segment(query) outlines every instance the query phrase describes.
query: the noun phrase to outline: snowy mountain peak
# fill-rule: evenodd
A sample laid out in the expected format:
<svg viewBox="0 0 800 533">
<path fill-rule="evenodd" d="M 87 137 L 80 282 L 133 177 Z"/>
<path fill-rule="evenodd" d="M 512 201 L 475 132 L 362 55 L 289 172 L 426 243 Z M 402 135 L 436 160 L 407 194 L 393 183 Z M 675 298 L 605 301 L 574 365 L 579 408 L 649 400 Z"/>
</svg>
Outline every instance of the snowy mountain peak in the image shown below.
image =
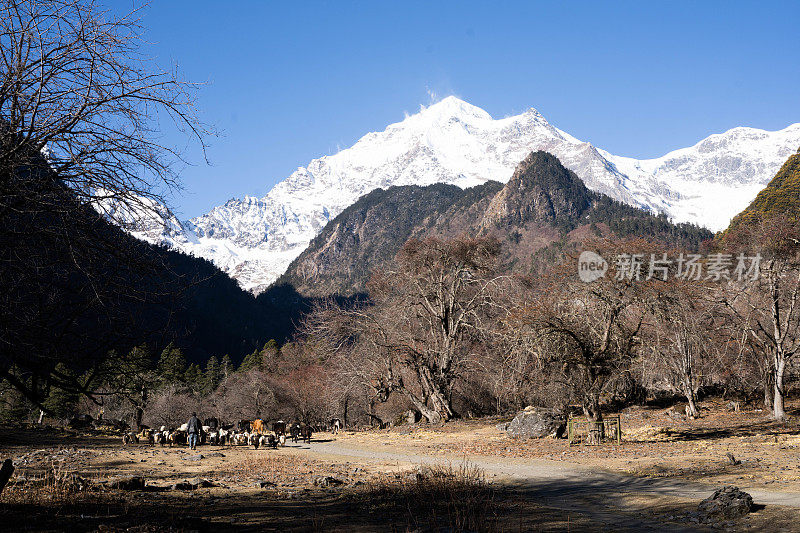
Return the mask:
<svg viewBox="0 0 800 533">
<path fill-rule="evenodd" d="M 159 233 L 150 226 L 143 238 L 167 242 L 186 252 L 208 258 L 239 281 L 242 287 L 259 293 L 278 277 L 329 220 L 371 190 L 398 185 L 427 185 L 443 182 L 467 188 L 491 180 L 507 182 L 519 162 L 535 150 L 549 151 L 593 189 L 630 204 L 671 215 L 677 222 L 691 221 L 716 230 L 726 227 L 731 217 L 743 209 L 800 144 L 800 123 L 776 132 L 741 127 L 708 137 L 691 147 L 673 151 L 660 158 L 644 160 L 615 156 L 554 127 L 533 107 L 518 115 L 496 119 L 484 110 L 451 95 L 380 131 L 366 134 L 352 146 L 337 153 L 313 160 L 274 186 L 264 198 L 235 198 L 184 224 L 165 219 L 165 230 Z"/>
<path fill-rule="evenodd" d="M 420 105 L 420 111 L 417 116 L 421 119 L 433 121 L 440 121 L 447 120 L 452 118 L 466 120 L 474 119 L 483 120 L 492 120 L 491 115 L 484 110 L 478 107 L 468 103 L 454 96 L 448 96 L 426 107 Z"/>
</svg>

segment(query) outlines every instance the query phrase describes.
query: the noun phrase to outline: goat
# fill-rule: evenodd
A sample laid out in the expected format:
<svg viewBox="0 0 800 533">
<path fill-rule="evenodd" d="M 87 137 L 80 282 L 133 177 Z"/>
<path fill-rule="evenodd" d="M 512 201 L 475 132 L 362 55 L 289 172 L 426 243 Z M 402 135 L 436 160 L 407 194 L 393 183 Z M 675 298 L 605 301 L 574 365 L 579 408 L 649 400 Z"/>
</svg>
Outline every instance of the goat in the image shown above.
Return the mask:
<svg viewBox="0 0 800 533">
<path fill-rule="evenodd" d="M 187 443 L 187 435 L 185 431 L 178 429 L 180 430 L 170 431 L 167 437 L 167 442 L 171 448 L 174 444 L 178 445 Z"/>
<path fill-rule="evenodd" d="M 138 439 L 147 441 L 151 446 L 154 445 L 155 441 L 154 435 L 154 431 L 149 428 L 145 428 L 141 430 L 139 434 L 137 435 Z"/>
</svg>

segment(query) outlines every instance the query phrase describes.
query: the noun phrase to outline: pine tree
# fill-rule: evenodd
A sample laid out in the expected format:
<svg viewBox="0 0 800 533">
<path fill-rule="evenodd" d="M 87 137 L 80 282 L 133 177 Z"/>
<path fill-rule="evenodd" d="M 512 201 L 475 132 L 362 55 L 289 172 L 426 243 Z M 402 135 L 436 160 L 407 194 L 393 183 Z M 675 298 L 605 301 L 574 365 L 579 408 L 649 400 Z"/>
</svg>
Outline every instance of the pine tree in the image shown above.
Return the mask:
<svg viewBox="0 0 800 533">
<path fill-rule="evenodd" d="M 262 354 L 259 350 L 257 350 L 247 355 L 246 355 L 238 369 L 239 372 L 247 372 L 254 369 L 261 369 L 263 365 L 263 361 Z"/>
<path fill-rule="evenodd" d="M 195 364 L 190 364 L 184 374 L 184 381 L 193 392 L 197 392 L 203 389 L 204 374 L 199 365 Z"/>
<path fill-rule="evenodd" d="M 184 356 L 181 350 L 170 343 L 162 352 L 158 364 L 158 373 L 163 383 L 167 384 L 184 382 L 187 364 Z"/>
<path fill-rule="evenodd" d="M 63 389 L 55 385 L 51 385 L 48 395 L 43 404 L 46 410 L 50 411 L 53 416 L 59 419 L 65 419 L 73 415 L 79 399 L 79 393 L 72 391 Z M 66 380 L 71 380 L 76 375 L 62 363 L 58 363 L 55 368 L 54 374 L 60 376 Z"/>
<path fill-rule="evenodd" d="M 233 372 L 234 368 L 230 355 L 226 354 L 223 358 L 220 365 L 220 371 L 221 379 L 227 379 L 232 372 Z"/>
<path fill-rule="evenodd" d="M 143 415 L 148 403 L 151 390 L 161 383 L 161 379 L 153 370 L 153 358 L 146 345 L 140 345 L 132 349 L 127 356 L 121 357 L 114 351 L 109 352 L 106 367 L 101 374 L 105 379 L 110 390 L 127 401 L 133 410 L 131 424 L 135 428 L 141 426 Z"/>
<path fill-rule="evenodd" d="M 274 339 L 270 339 L 264 346 L 261 352 L 261 359 L 262 369 L 268 372 L 275 372 L 277 368 L 277 360 L 280 355 L 280 348 L 278 344 Z"/>
<path fill-rule="evenodd" d="M 211 356 L 206 364 L 203 380 L 203 387 L 202 391 L 203 395 L 208 395 L 216 389 L 222 378 L 222 369 L 216 356 Z"/>
</svg>

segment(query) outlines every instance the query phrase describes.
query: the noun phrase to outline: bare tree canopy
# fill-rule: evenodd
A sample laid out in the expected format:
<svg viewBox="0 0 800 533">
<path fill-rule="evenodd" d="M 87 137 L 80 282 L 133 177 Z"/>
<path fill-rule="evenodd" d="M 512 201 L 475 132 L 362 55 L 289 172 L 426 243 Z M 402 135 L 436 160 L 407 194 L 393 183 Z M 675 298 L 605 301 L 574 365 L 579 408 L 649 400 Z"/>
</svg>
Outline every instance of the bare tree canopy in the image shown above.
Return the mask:
<svg viewBox="0 0 800 533">
<path fill-rule="evenodd" d="M 0 164 L 4 181 L 20 167 L 29 164 L 31 156 L 43 153 L 60 181 L 69 186 L 82 203 L 112 199 L 130 206 L 148 207 L 143 198 L 160 199 L 165 190 L 179 185 L 173 166 L 182 159 L 180 151 L 164 143 L 161 132 L 164 121 L 187 133 L 203 146 L 207 130 L 198 120 L 194 105 L 195 85 L 179 80 L 177 72 L 160 69 L 143 51 L 144 43 L 137 10 L 118 19 L 89 0 L 16 1 L 4 0 L 0 4 L 0 137 Z"/>
<path fill-rule="evenodd" d="M 410 240 L 398 254 L 393 268 L 375 274 L 370 284 L 371 304 L 348 310 L 329 309 L 311 328 L 312 334 L 328 338 L 334 350 L 346 347 L 347 353 L 342 362 L 348 380 L 355 379 L 372 388 L 378 401 L 386 401 L 392 392 L 400 393 L 430 422 L 446 421 L 456 415 L 452 402 L 454 388 L 485 348 L 483 343 L 488 335 L 494 314 L 505 312 L 499 304 L 503 282 L 507 277 L 496 272 L 500 245 L 495 238 L 442 240 L 431 238 L 423 240 Z"/>
</svg>

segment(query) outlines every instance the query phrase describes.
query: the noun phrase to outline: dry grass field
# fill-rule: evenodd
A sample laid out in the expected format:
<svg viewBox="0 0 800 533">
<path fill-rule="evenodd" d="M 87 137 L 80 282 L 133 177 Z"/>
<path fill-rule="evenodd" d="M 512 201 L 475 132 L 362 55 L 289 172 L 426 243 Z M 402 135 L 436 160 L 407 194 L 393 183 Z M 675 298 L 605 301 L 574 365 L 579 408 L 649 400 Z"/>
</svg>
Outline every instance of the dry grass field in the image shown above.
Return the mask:
<svg viewBox="0 0 800 533">
<path fill-rule="evenodd" d="M 794 424 L 778 425 L 768 421 L 764 413 L 752 410 L 731 412 L 720 402 L 705 402 L 702 418 L 688 421 L 663 408 L 629 408 L 622 412 L 624 439 L 622 446 L 568 446 L 564 439 L 512 440 L 496 428 L 497 419 L 455 421 L 440 427 L 410 426 L 379 430 L 316 435 L 311 445 L 293 444 L 276 450 L 247 447 L 201 446 L 196 453 L 182 447 L 123 446 L 118 435 L 35 428 L 5 429 L 0 440 L 0 458 L 12 457 L 18 470 L 0 498 L 0 529 L 12 531 L 494 531 L 645 531 L 669 530 L 796 531 L 800 510 L 769 504 L 737 522 L 702 524 L 693 519 L 699 499 L 612 488 L 560 493 L 557 482 L 545 488 L 516 481 L 494 471 L 476 466 L 482 460 L 523 466 L 534 460 L 540 469 L 550 465 L 648 478 L 756 488 L 800 494 L 800 429 Z M 114 481 L 142 477 L 146 485 L 130 491 Z M 741 463 L 730 464 L 728 453 Z"/>
</svg>

